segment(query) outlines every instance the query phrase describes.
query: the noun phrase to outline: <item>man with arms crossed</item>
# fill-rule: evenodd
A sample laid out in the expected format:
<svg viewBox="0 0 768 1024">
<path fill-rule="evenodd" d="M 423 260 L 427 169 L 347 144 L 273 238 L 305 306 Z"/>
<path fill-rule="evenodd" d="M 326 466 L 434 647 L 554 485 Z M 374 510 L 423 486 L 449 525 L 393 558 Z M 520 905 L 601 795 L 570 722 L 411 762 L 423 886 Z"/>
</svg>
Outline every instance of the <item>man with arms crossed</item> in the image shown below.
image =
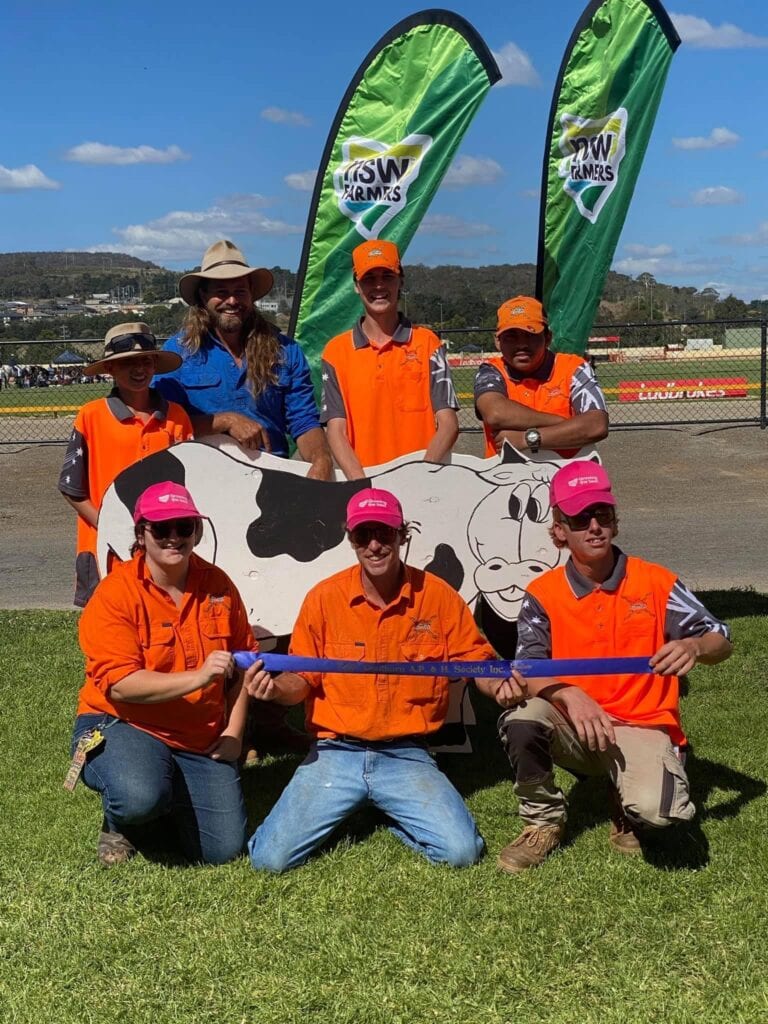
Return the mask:
<svg viewBox="0 0 768 1024">
<path fill-rule="evenodd" d="M 365 468 L 380 465 L 405 454 L 425 449 L 425 462 L 441 462 L 451 450 L 458 435 L 457 401 L 444 346 L 432 330 L 412 324 L 398 312 L 398 301 L 404 280 L 397 245 L 385 240 L 370 240 L 356 247 L 352 254 L 354 287 L 363 304 L 364 315 L 352 329 L 334 338 L 325 347 L 322 358 L 322 381 L 321 421 L 326 424 L 329 444 L 334 458 L 349 480 L 365 478 Z"/>
<path fill-rule="evenodd" d="M 483 422 L 486 443 L 485 458 L 493 456 L 506 440 L 519 450 L 537 451 L 541 448 L 556 451 L 564 457 L 572 457 L 582 446 L 602 440 L 608 434 L 608 417 L 605 400 L 590 366 L 581 356 L 550 351 L 552 336 L 541 303 L 531 297 L 519 296 L 506 301 L 498 310 L 496 344 L 499 354 L 482 363 L 476 376 L 474 389 L 476 413 Z"/>
<path fill-rule="evenodd" d="M 404 843 L 431 861 L 463 866 L 478 860 L 484 844 L 460 795 L 435 764 L 427 749 L 428 739 L 444 722 L 449 700 L 449 679 L 432 677 L 301 672 L 273 677 L 257 663 L 246 672 L 245 683 L 252 696 L 289 705 L 306 700 L 306 723 L 316 743 L 248 845 L 253 867 L 278 872 L 299 866 L 356 808 L 375 806 L 388 816 L 391 831 Z M 388 491 L 370 488 L 359 491 L 347 505 L 346 529 L 358 563 L 313 587 L 303 603 L 292 637 L 292 655 L 365 661 L 473 661 L 490 659 L 494 653 L 481 637 L 463 600 L 450 586 L 432 574 L 404 564 L 399 550 L 409 537 L 399 501 Z M 485 680 L 484 692 L 509 707 L 524 695 L 516 680 Z"/>
<path fill-rule="evenodd" d="M 699 663 L 718 664 L 731 654 L 728 627 L 709 613 L 671 570 L 623 553 L 613 542 L 618 532 L 616 503 L 606 471 L 594 462 L 577 460 L 566 465 L 551 479 L 552 542 L 571 553 L 567 563 L 543 574 L 528 586 L 518 623 L 518 658 L 605 658 L 650 655 L 651 673 L 516 680 L 526 687 L 531 698 L 501 714 L 498 731 L 511 763 L 524 829 L 520 836 L 502 850 L 497 863 L 502 870 L 515 874 L 542 863 L 564 836 L 567 802 L 554 777 L 555 763 L 579 775 L 608 776 L 613 787 L 614 803 L 609 841 L 615 852 L 640 855 L 642 832 L 693 819 L 695 812 L 683 763 L 686 740 L 680 723 L 679 678 Z"/>
</svg>

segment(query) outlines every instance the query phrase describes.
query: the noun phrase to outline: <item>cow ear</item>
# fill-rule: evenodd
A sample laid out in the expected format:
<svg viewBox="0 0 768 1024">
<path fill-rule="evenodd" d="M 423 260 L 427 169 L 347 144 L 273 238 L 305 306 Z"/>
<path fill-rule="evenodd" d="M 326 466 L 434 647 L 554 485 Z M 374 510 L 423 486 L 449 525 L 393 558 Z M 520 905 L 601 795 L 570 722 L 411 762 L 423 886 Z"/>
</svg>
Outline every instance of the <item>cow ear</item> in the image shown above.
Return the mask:
<svg viewBox="0 0 768 1024">
<path fill-rule="evenodd" d="M 529 460 L 508 442 L 505 440 L 502 447 L 502 455 L 501 464 L 526 464 Z"/>
</svg>

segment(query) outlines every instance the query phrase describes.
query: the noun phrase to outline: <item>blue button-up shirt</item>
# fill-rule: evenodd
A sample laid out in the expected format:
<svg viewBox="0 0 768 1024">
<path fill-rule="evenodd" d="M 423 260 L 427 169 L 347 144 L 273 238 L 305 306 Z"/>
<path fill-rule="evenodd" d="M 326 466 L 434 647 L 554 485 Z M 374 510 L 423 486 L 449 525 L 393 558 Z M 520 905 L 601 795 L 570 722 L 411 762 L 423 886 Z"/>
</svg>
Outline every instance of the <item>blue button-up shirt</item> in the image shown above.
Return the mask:
<svg viewBox="0 0 768 1024">
<path fill-rule="evenodd" d="M 248 387 L 246 359 L 240 367 L 230 353 L 215 336 L 209 333 L 200 349 L 192 354 L 181 342 L 183 331 L 166 340 L 164 349 L 178 353 L 183 361 L 179 368 L 170 373 L 156 376 L 152 382 L 167 400 L 179 402 L 191 417 L 226 412 L 237 412 L 256 420 L 268 430 L 273 455 L 289 456 L 287 433 L 295 440 L 309 430 L 320 426 L 309 366 L 303 353 L 296 341 L 281 334 L 282 357 L 277 370 L 277 384 L 270 384 L 256 399 Z"/>
</svg>

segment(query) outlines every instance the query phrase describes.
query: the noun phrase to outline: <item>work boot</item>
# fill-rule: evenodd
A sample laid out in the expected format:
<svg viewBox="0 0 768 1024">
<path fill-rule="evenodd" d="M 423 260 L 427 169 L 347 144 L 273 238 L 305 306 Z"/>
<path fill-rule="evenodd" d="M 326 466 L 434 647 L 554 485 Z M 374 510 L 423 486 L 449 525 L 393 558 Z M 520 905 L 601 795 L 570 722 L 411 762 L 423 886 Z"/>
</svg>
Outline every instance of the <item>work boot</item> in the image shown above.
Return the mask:
<svg viewBox="0 0 768 1024">
<path fill-rule="evenodd" d="M 528 825 L 514 841 L 502 849 L 497 860 L 497 866 L 504 871 L 510 873 L 521 873 L 529 868 L 541 865 L 551 852 L 559 846 L 565 831 L 564 823 L 540 826 Z"/>
<path fill-rule="evenodd" d="M 616 852 L 630 856 L 636 856 L 642 854 L 642 847 L 636 831 L 631 824 L 625 813 L 617 792 L 612 786 L 611 803 L 611 822 L 608 840 L 610 845 Z"/>
<path fill-rule="evenodd" d="M 123 864 L 136 855 L 136 849 L 130 841 L 121 833 L 103 830 L 100 834 L 97 847 L 98 859 L 103 866 L 110 867 Z"/>
</svg>

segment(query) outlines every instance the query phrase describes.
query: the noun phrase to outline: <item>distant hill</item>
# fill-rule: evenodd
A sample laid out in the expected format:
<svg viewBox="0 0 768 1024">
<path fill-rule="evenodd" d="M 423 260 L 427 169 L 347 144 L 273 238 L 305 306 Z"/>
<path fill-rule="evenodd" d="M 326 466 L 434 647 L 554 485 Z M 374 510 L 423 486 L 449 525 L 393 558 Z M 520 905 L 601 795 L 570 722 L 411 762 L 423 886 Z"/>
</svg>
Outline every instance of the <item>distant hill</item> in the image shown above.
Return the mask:
<svg viewBox="0 0 768 1024">
<path fill-rule="evenodd" d="M 72 295 L 81 300 L 94 293 L 109 293 L 126 301 L 142 299 L 147 304 L 159 303 L 177 294 L 178 281 L 184 271 L 173 271 L 123 253 L 50 252 L 0 253 L 0 301 L 15 299 L 36 302 Z M 403 308 L 413 320 L 445 327 L 492 326 L 497 308 L 509 296 L 533 293 L 536 269 L 532 263 L 475 267 L 406 265 Z M 760 316 L 760 302 L 745 303 L 730 296 L 721 298 L 713 289 L 666 285 L 647 273 L 636 278 L 609 272 L 595 323 L 607 324 L 634 321 L 737 319 Z M 281 320 L 289 312 L 297 277 L 292 271 L 274 266 L 275 286 L 270 296 L 280 302 Z"/>
</svg>

